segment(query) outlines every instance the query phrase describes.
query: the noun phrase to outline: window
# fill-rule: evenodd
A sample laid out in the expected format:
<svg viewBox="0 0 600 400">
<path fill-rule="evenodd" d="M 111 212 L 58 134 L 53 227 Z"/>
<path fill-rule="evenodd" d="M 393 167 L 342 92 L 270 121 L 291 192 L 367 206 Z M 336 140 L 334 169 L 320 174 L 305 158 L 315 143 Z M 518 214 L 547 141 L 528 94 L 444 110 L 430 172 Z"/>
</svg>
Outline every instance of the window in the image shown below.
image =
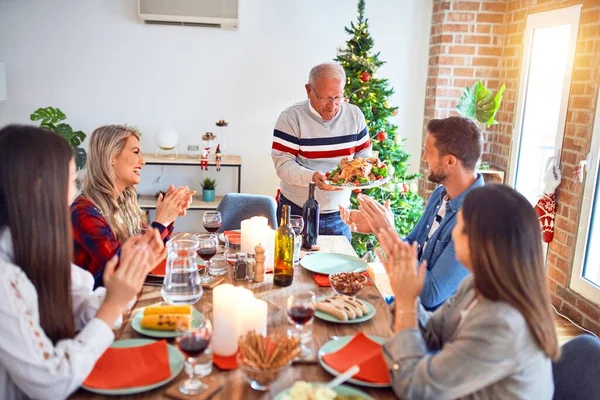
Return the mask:
<svg viewBox="0 0 600 400">
<path fill-rule="evenodd" d="M 587 173 L 585 184 L 579 228 L 577 238 L 573 271 L 570 284 L 571 288 L 592 301 L 600 304 L 600 246 L 597 245 L 600 241 L 600 176 L 599 172 L 600 162 L 600 101 L 596 110 L 591 151 L 587 158 L 588 164 L 586 165 Z"/>
<path fill-rule="evenodd" d="M 508 181 L 533 204 L 537 202 L 543 190 L 545 170 L 549 158 L 554 157 L 559 162 L 564 131 L 568 100 L 581 5 L 542 13 L 533 14 L 528 17 L 525 31 L 523 59 L 516 113 L 514 136 L 511 155 L 511 171 Z"/>
</svg>

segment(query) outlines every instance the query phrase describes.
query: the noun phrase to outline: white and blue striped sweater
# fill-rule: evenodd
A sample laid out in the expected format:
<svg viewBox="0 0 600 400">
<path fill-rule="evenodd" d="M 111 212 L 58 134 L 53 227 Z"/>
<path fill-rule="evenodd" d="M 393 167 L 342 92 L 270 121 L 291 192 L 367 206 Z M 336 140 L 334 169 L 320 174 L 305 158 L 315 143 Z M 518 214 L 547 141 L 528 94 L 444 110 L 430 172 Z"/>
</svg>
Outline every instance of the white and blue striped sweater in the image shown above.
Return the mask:
<svg viewBox="0 0 600 400">
<path fill-rule="evenodd" d="M 281 180 L 280 186 L 281 192 L 286 198 L 301 207 L 307 199 L 309 184 L 315 171 L 326 172 L 333 170 L 342 158 L 371 157 L 371 143 L 364 116 L 357 106 L 347 103 L 342 103 L 336 116 L 331 120 L 325 121 L 312 110 L 308 100 L 289 107 L 283 111 L 275 125 L 271 155 L 278 175 Z M 349 206 L 350 190 L 327 192 L 317 190 L 316 195 L 322 214 L 337 211 L 338 205 Z"/>
</svg>

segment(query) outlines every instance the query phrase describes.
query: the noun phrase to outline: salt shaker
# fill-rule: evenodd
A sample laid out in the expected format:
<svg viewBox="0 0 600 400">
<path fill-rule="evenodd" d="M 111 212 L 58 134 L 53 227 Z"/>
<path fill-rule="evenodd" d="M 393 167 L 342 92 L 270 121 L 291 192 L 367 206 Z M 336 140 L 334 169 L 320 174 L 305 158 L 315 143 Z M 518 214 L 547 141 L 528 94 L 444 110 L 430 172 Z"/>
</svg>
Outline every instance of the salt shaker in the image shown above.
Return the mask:
<svg viewBox="0 0 600 400">
<path fill-rule="evenodd" d="M 246 261 L 247 265 L 247 267 L 246 276 L 248 280 L 253 280 L 255 275 L 255 268 L 256 264 L 255 255 L 253 254 L 248 254 Z"/>
<path fill-rule="evenodd" d="M 256 261 L 254 273 L 254 282 L 260 282 L 264 281 L 265 273 L 265 249 L 259 245 L 255 247 L 255 261 Z"/>
</svg>

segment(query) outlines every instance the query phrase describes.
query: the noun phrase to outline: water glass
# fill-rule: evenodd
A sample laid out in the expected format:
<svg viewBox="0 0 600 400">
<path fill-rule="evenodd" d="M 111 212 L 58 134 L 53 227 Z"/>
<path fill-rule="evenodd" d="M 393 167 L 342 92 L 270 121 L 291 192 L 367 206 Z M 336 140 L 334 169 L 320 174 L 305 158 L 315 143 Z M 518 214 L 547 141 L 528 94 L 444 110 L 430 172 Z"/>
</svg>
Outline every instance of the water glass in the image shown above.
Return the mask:
<svg viewBox="0 0 600 400">
<path fill-rule="evenodd" d="M 238 252 L 241 252 L 241 234 L 234 232 L 224 234 L 225 240 L 225 251 L 227 262 L 233 267 L 236 261 Z"/>
<path fill-rule="evenodd" d="M 302 216 L 298 215 L 291 215 L 290 219 L 290 223 L 295 233 L 294 250 L 294 256 L 293 260 L 294 264 L 298 263 L 300 258 L 300 252 L 302 241 L 302 234 L 304 226 L 304 221 Z"/>
<path fill-rule="evenodd" d="M 226 249 L 224 245 L 218 245 L 216 254 L 211 260 L 210 266 L 208 270 L 211 276 L 220 276 L 225 274 L 227 269 Z"/>
<path fill-rule="evenodd" d="M 198 238 L 191 234 L 183 233 L 175 235 L 172 239 L 167 242 L 167 249 L 168 253 L 167 258 L 165 275 L 161 290 L 161 294 L 164 300 L 169 304 L 194 304 L 201 298 L 203 291 L 196 261 L 196 254 L 199 244 Z"/>
</svg>

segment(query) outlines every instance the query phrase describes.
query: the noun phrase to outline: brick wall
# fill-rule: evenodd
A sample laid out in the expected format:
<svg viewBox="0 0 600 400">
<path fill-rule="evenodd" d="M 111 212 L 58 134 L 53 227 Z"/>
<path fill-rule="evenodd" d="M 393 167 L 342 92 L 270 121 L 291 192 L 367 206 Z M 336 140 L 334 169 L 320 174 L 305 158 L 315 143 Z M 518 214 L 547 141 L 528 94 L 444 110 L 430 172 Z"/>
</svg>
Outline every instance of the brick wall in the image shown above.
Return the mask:
<svg viewBox="0 0 600 400">
<path fill-rule="evenodd" d="M 554 240 L 549 247 L 548 262 L 548 274 L 553 303 L 562 313 L 600 335 L 600 307 L 577 294 L 568 287 L 572 272 L 577 232 L 584 186 L 573 179 L 573 169 L 586 155 L 590 149 L 594 116 L 600 81 L 600 0 L 548 0 L 446 1 L 434 0 L 425 118 L 425 124 L 432 118 L 445 117 L 452 113 L 462 88 L 480 78 L 493 89 L 504 81 L 506 89 L 500 111 L 496 118 L 500 123 L 485 132 L 484 159 L 500 169 L 508 171 L 523 48 L 523 35 L 528 15 L 583 3 L 580 22 L 562 154 L 563 180 L 558 192 L 559 199 Z M 422 180 L 420 190 L 424 194 L 433 188 Z M 425 173 L 424 165 L 420 170 Z"/>
<path fill-rule="evenodd" d="M 425 108 L 425 127 L 430 119 L 447 117 L 456 114 L 456 104 L 465 87 L 471 86 L 478 80 L 482 80 L 487 87 L 495 90 L 501 85 L 500 74 L 508 0 L 470 1 L 445 1 L 435 0 L 433 5 L 428 74 Z M 427 197 L 436 186 L 423 178 L 419 182 L 420 193 Z M 484 161 L 492 161 L 487 158 L 493 146 L 490 140 L 486 140 L 484 151 Z M 427 165 L 421 161 L 421 173 L 425 178 L 427 174 Z M 496 127 L 484 132 L 486 139 L 494 134 Z"/>
<path fill-rule="evenodd" d="M 600 335 L 600 307 L 587 300 L 573 291 L 568 287 L 572 273 L 584 185 L 576 182 L 573 178 L 573 172 L 576 165 L 585 158 L 590 149 L 593 127 L 593 123 L 600 80 L 600 1 L 539 0 L 535 1 L 509 1 L 507 13 L 507 24 L 500 80 L 506 83 L 505 97 L 497 119 L 501 122 L 500 127 L 492 142 L 492 161 L 505 170 L 510 164 L 509 153 L 515 115 L 515 107 L 519 84 L 519 78 L 523 48 L 522 39 L 528 14 L 552 10 L 583 3 L 580 21 L 572 80 L 570 92 L 561 160 L 563 171 L 563 179 L 558 191 L 558 205 L 554 240 L 550 243 L 548 259 L 548 272 L 553 304 L 562 312 L 588 329 Z"/>
</svg>

